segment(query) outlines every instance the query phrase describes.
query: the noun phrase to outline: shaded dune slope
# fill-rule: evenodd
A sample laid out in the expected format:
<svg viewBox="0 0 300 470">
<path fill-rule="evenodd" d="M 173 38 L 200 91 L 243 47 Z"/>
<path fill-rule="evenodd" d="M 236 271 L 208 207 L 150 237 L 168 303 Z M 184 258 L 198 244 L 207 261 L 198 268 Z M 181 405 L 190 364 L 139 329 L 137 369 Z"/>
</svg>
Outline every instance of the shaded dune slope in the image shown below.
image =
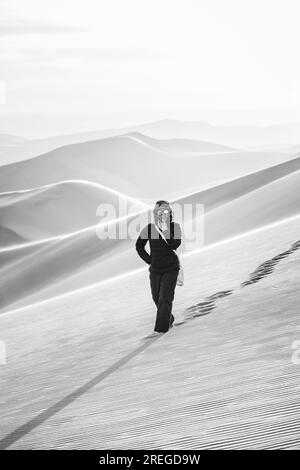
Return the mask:
<svg viewBox="0 0 300 470">
<path fill-rule="evenodd" d="M 8 236 L 0 239 L 0 245 L 14 245 L 24 240 L 30 241 L 39 240 L 49 237 L 53 237 L 74 232 L 97 224 L 100 219 L 97 210 L 101 204 L 110 205 L 118 211 L 119 204 L 126 205 L 131 212 L 146 207 L 142 203 L 119 193 L 114 192 L 102 186 L 82 181 L 65 181 L 30 190 L 5 193 L 0 194 L 0 227 L 4 230 L 17 234 L 9 239 Z M 118 213 L 108 212 L 103 215 L 106 221 L 112 220 Z"/>
</svg>

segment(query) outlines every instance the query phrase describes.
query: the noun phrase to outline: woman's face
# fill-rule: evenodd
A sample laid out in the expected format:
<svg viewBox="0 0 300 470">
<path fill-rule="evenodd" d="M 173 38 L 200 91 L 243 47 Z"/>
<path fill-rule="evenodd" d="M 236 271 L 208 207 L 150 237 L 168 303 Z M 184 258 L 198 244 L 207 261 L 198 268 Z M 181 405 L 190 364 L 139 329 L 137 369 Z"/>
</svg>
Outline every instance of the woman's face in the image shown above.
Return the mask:
<svg viewBox="0 0 300 470">
<path fill-rule="evenodd" d="M 168 205 L 164 204 L 162 204 L 157 210 L 157 215 L 159 222 L 166 223 L 167 223 L 170 217 L 170 208 Z"/>
</svg>

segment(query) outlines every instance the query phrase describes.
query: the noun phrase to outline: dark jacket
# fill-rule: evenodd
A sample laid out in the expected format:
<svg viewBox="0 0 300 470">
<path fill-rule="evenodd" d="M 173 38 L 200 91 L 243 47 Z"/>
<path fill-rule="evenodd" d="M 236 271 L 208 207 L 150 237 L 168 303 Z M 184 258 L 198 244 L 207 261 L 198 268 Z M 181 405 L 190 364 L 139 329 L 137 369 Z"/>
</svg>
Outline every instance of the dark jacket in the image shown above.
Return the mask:
<svg viewBox="0 0 300 470">
<path fill-rule="evenodd" d="M 150 223 L 143 228 L 136 242 L 136 249 L 139 255 L 146 263 L 150 265 L 149 271 L 155 271 L 164 272 L 176 270 L 180 268 L 178 257 L 173 251 L 179 247 L 181 243 L 181 229 L 179 224 L 171 221 L 169 229 L 163 232 L 168 244 L 164 240 L 160 234 L 157 231 L 153 223 Z M 150 254 L 145 250 L 145 246 L 148 241 L 150 246 Z"/>
</svg>

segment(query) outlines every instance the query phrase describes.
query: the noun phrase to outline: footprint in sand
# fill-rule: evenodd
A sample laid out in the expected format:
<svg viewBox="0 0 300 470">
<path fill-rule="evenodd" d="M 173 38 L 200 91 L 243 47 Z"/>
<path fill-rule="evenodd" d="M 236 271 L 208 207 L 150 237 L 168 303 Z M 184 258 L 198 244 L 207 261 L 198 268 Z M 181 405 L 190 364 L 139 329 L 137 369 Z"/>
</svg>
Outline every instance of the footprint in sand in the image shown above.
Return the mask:
<svg viewBox="0 0 300 470">
<path fill-rule="evenodd" d="M 232 294 L 233 290 L 228 290 L 224 291 L 221 291 L 214 294 L 205 298 L 204 301 L 198 303 L 187 308 L 184 313 L 185 321 L 185 322 L 194 318 L 195 318 L 206 315 L 212 312 L 212 310 L 216 308 L 216 302 L 218 299 Z"/>
<path fill-rule="evenodd" d="M 241 288 L 255 283 L 259 281 L 265 277 L 273 272 L 277 264 L 283 259 L 287 257 L 296 250 L 300 248 L 300 240 L 291 245 L 291 248 L 277 255 L 271 259 L 266 261 L 260 265 L 258 267 L 254 272 L 250 274 L 250 279 L 249 279 L 241 284 Z"/>
<path fill-rule="evenodd" d="M 185 309 L 184 314 L 183 312 L 184 319 L 180 321 L 174 323 L 174 326 L 183 324 L 192 319 L 206 315 L 212 312 L 216 307 L 216 301 L 221 298 L 225 297 L 232 294 L 234 290 L 223 290 L 225 291 L 220 291 L 205 298 L 204 300 Z M 250 278 L 246 281 L 239 286 L 244 287 L 253 284 L 259 281 L 265 277 L 273 272 L 276 266 L 281 260 L 285 258 L 298 249 L 300 249 L 300 240 L 291 244 L 291 248 L 277 255 L 271 259 L 266 261 L 258 266 L 254 272 L 250 274 Z"/>
</svg>

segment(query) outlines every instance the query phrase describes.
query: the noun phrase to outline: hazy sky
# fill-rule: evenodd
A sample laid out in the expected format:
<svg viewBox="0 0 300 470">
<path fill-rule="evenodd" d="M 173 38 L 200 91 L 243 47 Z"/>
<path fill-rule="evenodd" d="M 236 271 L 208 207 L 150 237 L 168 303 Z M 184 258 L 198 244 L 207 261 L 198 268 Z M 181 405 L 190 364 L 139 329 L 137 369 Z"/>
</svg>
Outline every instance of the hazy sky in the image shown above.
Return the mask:
<svg viewBox="0 0 300 470">
<path fill-rule="evenodd" d="M 263 123 L 300 121 L 300 66 L 299 55 L 300 33 L 299 22 L 300 0 L 81 0 L 0 0 L 0 57 L 1 63 L 0 86 L 0 131 L 32 136 L 127 125 L 135 123 L 167 118 L 230 123 L 243 122 Z"/>
</svg>

